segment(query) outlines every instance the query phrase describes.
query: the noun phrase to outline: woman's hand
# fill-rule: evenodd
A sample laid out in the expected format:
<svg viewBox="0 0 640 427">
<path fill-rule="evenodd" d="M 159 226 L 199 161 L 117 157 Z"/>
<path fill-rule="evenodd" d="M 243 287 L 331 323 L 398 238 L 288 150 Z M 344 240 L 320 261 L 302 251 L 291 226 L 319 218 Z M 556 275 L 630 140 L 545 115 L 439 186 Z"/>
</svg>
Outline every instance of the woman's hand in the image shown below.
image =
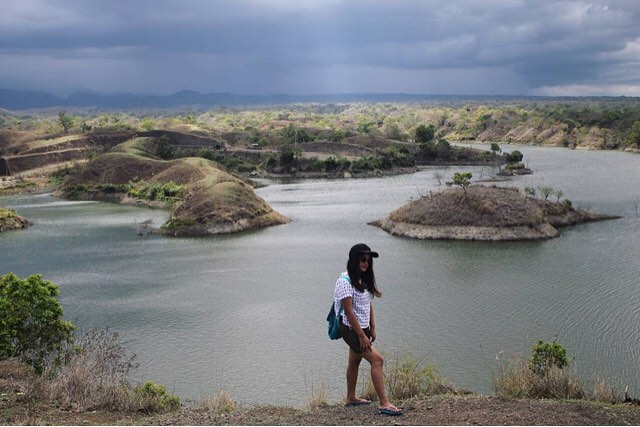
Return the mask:
<svg viewBox="0 0 640 427">
<path fill-rule="evenodd" d="M 370 351 L 372 346 L 371 341 L 363 332 L 361 336 L 359 336 L 360 348 L 363 353 L 366 352 Z"/>
<path fill-rule="evenodd" d="M 370 337 L 370 342 L 373 343 L 376 339 L 377 336 L 375 327 L 371 327 L 370 329 L 371 339 Z"/>
</svg>

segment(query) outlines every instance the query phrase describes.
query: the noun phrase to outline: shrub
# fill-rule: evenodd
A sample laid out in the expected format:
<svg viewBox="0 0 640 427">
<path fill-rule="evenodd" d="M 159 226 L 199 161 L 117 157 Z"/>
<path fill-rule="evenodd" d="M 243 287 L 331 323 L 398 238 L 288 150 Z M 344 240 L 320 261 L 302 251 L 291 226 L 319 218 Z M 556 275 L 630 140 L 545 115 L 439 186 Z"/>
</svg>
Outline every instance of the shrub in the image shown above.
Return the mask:
<svg viewBox="0 0 640 427">
<path fill-rule="evenodd" d="M 174 148 L 170 145 L 169 138 L 164 135 L 162 135 L 157 142 L 155 154 L 162 159 L 167 160 L 174 158 L 176 153 Z"/>
<path fill-rule="evenodd" d="M 131 390 L 128 382 L 130 372 L 137 367 L 134 356 L 128 356 L 120 341 L 118 333 L 107 330 L 90 329 L 74 336 L 74 344 L 68 348 L 65 357 L 65 361 L 51 381 L 53 395 L 60 404 L 66 407 L 72 407 L 76 410 L 98 409 L 121 410 L 138 409 L 140 405 Z"/>
<path fill-rule="evenodd" d="M 530 196 L 535 198 L 536 196 L 536 192 L 535 188 L 527 186 L 527 187 L 524 188 L 524 191 L 526 195 Z"/>
<path fill-rule="evenodd" d="M 1 208 L 0 206 L 0 218 L 13 218 L 17 216 L 17 212 L 15 210 L 11 209 Z"/>
<path fill-rule="evenodd" d="M 518 150 L 514 150 L 513 152 L 507 154 L 507 162 L 510 163 L 514 163 L 521 162 L 523 158 L 523 154 L 519 151 Z"/>
<path fill-rule="evenodd" d="M 529 364 L 530 368 L 538 375 L 542 375 L 551 367 L 562 369 L 568 365 L 569 361 L 567 357 L 565 348 L 560 344 L 554 340 L 551 342 L 546 342 L 542 340 L 539 340 L 532 350 L 532 355 Z"/>
<path fill-rule="evenodd" d="M 419 396 L 425 396 L 431 394 L 440 389 L 436 385 L 439 377 L 434 366 L 429 364 L 425 364 L 423 359 L 417 359 L 411 355 L 406 355 L 400 358 L 396 358 L 393 365 L 388 368 L 385 374 L 386 389 L 391 399 L 403 400 Z"/>
<path fill-rule="evenodd" d="M 72 323 L 62 320 L 63 310 L 57 298 L 59 294 L 58 286 L 51 282 L 43 279 L 41 275 L 33 275 L 23 280 L 12 273 L 0 277 L 0 337 L 0 358 L 18 357 L 34 368 L 36 372 L 41 373 L 47 361 L 51 359 L 55 362 L 59 362 L 59 354 L 65 345 L 71 341 L 75 327 Z"/>
<path fill-rule="evenodd" d="M 180 399 L 174 395 L 167 394 L 166 388 L 162 385 L 153 383 L 152 381 L 146 381 L 142 386 L 138 386 L 135 390 L 136 395 L 140 396 L 146 403 L 146 407 L 142 409 L 151 412 L 155 412 L 170 411 L 178 409 L 180 406 Z"/>
<path fill-rule="evenodd" d="M 555 191 L 553 187 L 547 186 L 539 186 L 538 189 L 541 195 L 544 199 L 546 201 L 550 195 L 554 193 Z"/>
<path fill-rule="evenodd" d="M 591 393 L 583 384 L 574 366 L 570 366 L 570 361 L 566 355 L 566 350 L 557 341 L 545 342 L 540 339 L 533 348 L 530 359 L 526 360 L 521 357 L 513 356 L 506 360 L 500 354 L 496 357 L 498 364 L 498 372 L 493 379 L 495 391 L 499 396 L 511 398 L 542 398 L 565 399 L 586 399 L 611 403 L 618 403 L 622 401 L 622 395 L 616 388 L 600 378 L 595 378 Z"/>
<path fill-rule="evenodd" d="M 337 169 L 338 165 L 338 163 L 337 159 L 331 156 L 329 156 L 324 162 L 325 170 L 327 171 L 331 171 Z"/>
<path fill-rule="evenodd" d="M 156 182 L 150 183 L 142 181 L 131 182 L 125 186 L 126 191 L 128 196 L 135 198 L 156 201 L 166 201 L 172 203 L 184 197 L 186 190 L 186 186 L 178 184 L 172 181 L 161 183 Z"/>
<path fill-rule="evenodd" d="M 433 141 L 435 134 L 435 125 L 431 124 L 427 126 L 421 123 L 414 131 L 414 136 L 417 143 L 424 144 Z"/>
<path fill-rule="evenodd" d="M 566 399 L 581 399 L 587 396 L 575 369 L 566 369 L 555 366 L 548 367 L 541 375 L 535 372 L 528 361 L 520 357 L 513 357 L 506 361 L 498 358 L 499 369 L 497 377 L 494 375 L 494 387 L 498 396 L 512 398 L 543 398 Z"/>
</svg>

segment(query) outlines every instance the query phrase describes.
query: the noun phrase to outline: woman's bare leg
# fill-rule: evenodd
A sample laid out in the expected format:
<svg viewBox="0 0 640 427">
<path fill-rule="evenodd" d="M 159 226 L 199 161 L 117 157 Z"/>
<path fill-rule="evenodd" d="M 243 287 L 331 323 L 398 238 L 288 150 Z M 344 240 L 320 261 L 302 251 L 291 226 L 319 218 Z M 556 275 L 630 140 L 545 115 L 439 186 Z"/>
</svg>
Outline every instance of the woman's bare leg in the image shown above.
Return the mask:
<svg viewBox="0 0 640 427">
<path fill-rule="evenodd" d="M 346 373 L 347 387 L 347 395 L 346 402 L 355 402 L 360 400 L 356 396 L 356 388 L 358 376 L 359 366 L 362 359 L 363 355 L 355 352 L 351 349 L 349 349 L 349 356 L 347 369 Z"/>
<path fill-rule="evenodd" d="M 384 358 L 375 348 L 371 347 L 370 351 L 365 352 L 362 356 L 371 364 L 371 378 L 377 395 L 379 399 L 379 409 L 385 408 L 387 409 L 398 410 L 387 398 L 384 387 L 384 376 L 383 372 Z"/>
</svg>

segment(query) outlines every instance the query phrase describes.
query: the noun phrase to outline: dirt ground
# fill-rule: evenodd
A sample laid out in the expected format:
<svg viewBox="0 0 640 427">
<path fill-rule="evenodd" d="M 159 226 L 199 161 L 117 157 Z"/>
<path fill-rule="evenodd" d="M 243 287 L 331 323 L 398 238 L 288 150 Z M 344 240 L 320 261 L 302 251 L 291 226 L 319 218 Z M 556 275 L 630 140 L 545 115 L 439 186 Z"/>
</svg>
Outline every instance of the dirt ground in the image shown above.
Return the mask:
<svg viewBox="0 0 640 427">
<path fill-rule="evenodd" d="M 439 396 L 409 401 L 404 405 L 404 416 L 392 417 L 379 414 L 374 406 L 345 408 L 341 406 L 329 406 L 311 410 L 266 406 L 242 409 L 229 413 L 220 414 L 209 411 L 185 408 L 177 412 L 160 415 L 151 415 L 96 412 L 76 413 L 62 410 L 53 406 L 17 404 L 6 397 L 0 397 L 0 424 L 13 425 L 542 425 L 640 425 L 640 407 L 633 405 L 608 405 L 584 402 L 548 400 L 513 400 L 473 395 L 461 396 Z"/>
</svg>

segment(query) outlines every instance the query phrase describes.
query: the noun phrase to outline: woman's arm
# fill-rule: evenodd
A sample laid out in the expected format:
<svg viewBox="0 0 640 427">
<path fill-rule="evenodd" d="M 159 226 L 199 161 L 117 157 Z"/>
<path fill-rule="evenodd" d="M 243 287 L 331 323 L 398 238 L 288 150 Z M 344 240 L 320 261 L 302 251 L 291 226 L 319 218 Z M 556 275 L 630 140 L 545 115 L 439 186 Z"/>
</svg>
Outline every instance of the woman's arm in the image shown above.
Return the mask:
<svg viewBox="0 0 640 427">
<path fill-rule="evenodd" d="M 354 330 L 358 337 L 360 343 L 360 347 L 363 352 L 369 351 L 371 347 L 371 342 L 365 334 L 363 330 L 360 326 L 354 311 L 352 297 L 348 297 L 341 300 L 341 303 L 343 307 L 343 312 L 347 317 L 352 329 Z"/>
</svg>

